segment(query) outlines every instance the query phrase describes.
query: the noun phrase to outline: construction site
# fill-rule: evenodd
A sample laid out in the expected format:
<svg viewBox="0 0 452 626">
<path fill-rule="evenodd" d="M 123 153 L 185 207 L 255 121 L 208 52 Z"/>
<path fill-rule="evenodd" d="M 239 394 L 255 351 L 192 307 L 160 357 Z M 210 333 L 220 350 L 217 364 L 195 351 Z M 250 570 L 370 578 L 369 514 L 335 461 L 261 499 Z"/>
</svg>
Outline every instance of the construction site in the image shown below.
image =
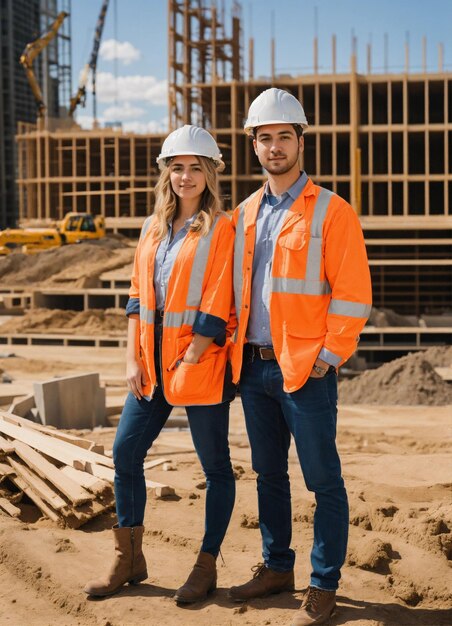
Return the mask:
<svg viewBox="0 0 452 626">
<path fill-rule="evenodd" d="M 84 583 L 111 554 L 110 528 L 115 524 L 112 447 L 127 388 L 124 359 L 127 337 L 126 307 L 137 239 L 144 220 L 153 211 L 159 171 L 156 161 L 167 133 L 137 134 L 95 124 L 90 131 L 79 127 L 75 111 L 86 96 L 88 79 L 95 81 L 98 53 L 109 2 L 100 0 L 93 49 L 74 97 L 70 91 L 70 0 L 45 2 L 42 41 L 29 50 L 44 56 L 54 80 L 43 81 L 44 70 L 20 88 L 32 91 L 38 108 L 17 118 L 15 141 L 17 229 L 0 231 L 0 572 L 3 624 L 135 626 L 142 623 L 180 625 L 290 624 L 309 579 L 309 547 L 313 533 L 314 498 L 302 482 L 294 445 L 288 461 L 292 486 L 293 546 L 297 553 L 296 591 L 235 606 L 226 594 L 260 557 L 260 536 L 251 455 L 239 396 L 231 405 L 229 439 L 238 497 L 222 552 L 217 592 L 200 605 L 181 611 L 171 598 L 198 550 L 206 485 L 191 439 L 185 409 L 176 408 L 145 462 L 148 503 L 143 546 L 151 562 L 149 579 L 104 602 L 92 602 L 81 592 Z M 373 307 L 354 356 L 340 369 L 338 440 L 350 505 L 350 543 L 338 599 L 338 613 L 327 623 L 360 626 L 445 626 L 452 623 L 452 597 L 447 583 L 452 555 L 452 525 L 450 443 L 447 433 L 452 406 L 452 70 L 444 64 L 444 49 L 439 45 L 437 70 L 427 70 L 424 40 L 421 70 L 411 70 L 409 44 L 405 44 L 405 69 L 399 73 L 373 71 L 369 44 L 366 73 L 360 72 L 356 47 L 352 45 L 348 71 L 338 71 L 336 35 L 330 39 L 330 72 L 320 71 L 318 38 L 312 40 L 312 71 L 291 75 L 276 72 L 277 38 L 269 40 L 269 76 L 255 76 L 254 39 L 245 42 L 242 4 L 188 0 L 169 0 L 158 9 L 167 11 L 169 132 L 189 123 L 204 127 L 217 139 L 226 167 L 219 177 L 223 206 L 229 213 L 267 179 L 243 127 L 251 102 L 264 90 L 274 86 L 292 93 L 303 105 L 309 124 L 300 165 L 316 183 L 344 197 L 357 212 L 364 233 L 372 278 Z"/>
</svg>

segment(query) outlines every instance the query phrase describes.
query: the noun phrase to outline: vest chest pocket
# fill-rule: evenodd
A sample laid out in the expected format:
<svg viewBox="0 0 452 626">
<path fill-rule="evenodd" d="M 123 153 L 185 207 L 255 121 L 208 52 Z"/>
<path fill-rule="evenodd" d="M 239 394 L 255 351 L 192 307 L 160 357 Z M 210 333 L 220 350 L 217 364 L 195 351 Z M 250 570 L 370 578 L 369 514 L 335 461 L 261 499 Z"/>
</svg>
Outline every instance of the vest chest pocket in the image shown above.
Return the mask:
<svg viewBox="0 0 452 626">
<path fill-rule="evenodd" d="M 281 236 L 278 240 L 278 244 L 283 248 L 291 250 L 300 250 L 304 248 L 307 242 L 309 237 L 309 233 L 305 230 L 294 230 L 287 234 Z"/>
</svg>

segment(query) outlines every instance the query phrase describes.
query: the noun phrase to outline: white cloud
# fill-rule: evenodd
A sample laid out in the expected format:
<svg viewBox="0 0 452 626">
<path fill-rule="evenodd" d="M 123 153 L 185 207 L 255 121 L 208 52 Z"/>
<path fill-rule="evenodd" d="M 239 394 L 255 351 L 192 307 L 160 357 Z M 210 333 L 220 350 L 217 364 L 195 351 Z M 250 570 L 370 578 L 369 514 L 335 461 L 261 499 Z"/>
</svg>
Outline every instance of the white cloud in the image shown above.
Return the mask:
<svg viewBox="0 0 452 626">
<path fill-rule="evenodd" d="M 123 122 L 122 129 L 125 133 L 148 134 L 156 134 L 167 133 L 169 120 L 167 116 L 159 120 L 150 120 L 146 122 L 135 120 L 131 120 Z M 77 123 L 85 130 L 91 130 L 93 127 L 93 119 L 91 115 L 79 114 L 76 118 Z M 109 119 L 105 116 L 101 115 L 98 120 L 99 126 L 104 127 L 106 122 L 117 121 L 122 121 L 120 117 Z"/>
<path fill-rule="evenodd" d="M 99 50 L 99 54 L 102 59 L 109 61 L 116 59 L 120 60 L 124 65 L 128 65 L 135 61 L 140 59 L 141 55 L 140 51 L 127 41 L 121 42 L 114 39 L 109 39 L 102 42 Z"/>
<path fill-rule="evenodd" d="M 110 106 L 103 110 L 103 118 L 107 121 L 116 121 L 121 120 L 134 119 L 142 116 L 146 112 L 144 108 L 137 107 L 130 105 L 127 101 L 123 105 L 119 106 Z"/>
<path fill-rule="evenodd" d="M 121 102 L 145 102 L 152 105 L 159 106 L 166 105 L 167 101 L 168 85 L 166 80 L 158 80 L 152 76 L 141 75 L 123 76 L 118 76 L 116 80 L 112 72 L 99 72 L 97 75 L 96 85 L 97 97 L 98 102 L 108 103 Z M 91 92 L 91 85 L 89 81 L 87 87 Z"/>
<path fill-rule="evenodd" d="M 82 129 L 87 130 L 91 130 L 93 127 L 93 118 L 91 115 L 83 114 L 76 114 L 76 122 L 80 125 Z M 100 126 L 104 126 L 103 125 L 105 121 L 102 117 L 99 117 L 98 122 Z"/>
<path fill-rule="evenodd" d="M 164 133 L 168 132 L 168 118 L 165 118 L 159 121 L 155 120 L 151 120 L 147 122 L 135 121 L 128 121 L 123 124 L 123 128 L 124 132 L 140 134 L 149 134 Z"/>
</svg>

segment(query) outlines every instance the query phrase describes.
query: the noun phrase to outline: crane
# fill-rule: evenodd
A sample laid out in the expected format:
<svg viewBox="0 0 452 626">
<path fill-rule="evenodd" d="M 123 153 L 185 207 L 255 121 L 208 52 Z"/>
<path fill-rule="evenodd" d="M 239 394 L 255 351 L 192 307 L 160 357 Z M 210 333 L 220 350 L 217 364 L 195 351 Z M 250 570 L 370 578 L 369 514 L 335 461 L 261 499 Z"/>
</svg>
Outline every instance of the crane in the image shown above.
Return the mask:
<svg viewBox="0 0 452 626">
<path fill-rule="evenodd" d="M 77 93 L 71 98 L 69 114 L 72 117 L 78 104 L 85 106 L 86 98 L 86 85 L 88 80 L 90 69 L 92 73 L 93 110 L 93 118 L 94 124 L 96 124 L 97 116 L 96 91 L 96 80 L 97 60 L 106 14 L 108 8 L 109 0 L 104 0 L 101 9 L 97 22 L 94 37 L 93 46 L 89 62 L 85 66 L 79 84 Z"/>
<path fill-rule="evenodd" d="M 37 112 L 38 118 L 44 118 L 47 108 L 43 100 L 42 92 L 37 80 L 33 68 L 33 62 L 43 49 L 47 47 L 50 42 L 56 35 L 64 20 L 69 14 L 62 10 L 50 27 L 47 33 L 39 37 L 34 41 L 27 44 L 19 60 L 24 68 L 26 75 L 34 96 L 37 102 L 38 111 Z"/>
</svg>

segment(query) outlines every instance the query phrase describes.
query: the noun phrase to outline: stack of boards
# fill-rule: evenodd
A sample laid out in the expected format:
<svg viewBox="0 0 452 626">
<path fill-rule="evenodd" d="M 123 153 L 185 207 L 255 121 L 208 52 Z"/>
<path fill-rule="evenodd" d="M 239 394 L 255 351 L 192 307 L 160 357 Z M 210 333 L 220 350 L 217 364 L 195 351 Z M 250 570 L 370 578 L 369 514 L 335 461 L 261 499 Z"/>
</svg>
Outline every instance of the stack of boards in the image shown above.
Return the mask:
<svg viewBox="0 0 452 626">
<path fill-rule="evenodd" d="M 113 489 L 114 467 L 112 458 L 104 453 L 103 447 L 93 442 L 53 428 L 40 425 L 6 411 L 0 411 L 0 510 L 13 517 L 21 517 L 21 510 L 18 506 L 25 494 L 39 509 L 44 516 L 64 527 L 77 528 L 98 515 L 115 506 Z M 166 485 L 147 480 L 146 485 L 158 498 L 175 494 L 174 489 Z"/>
</svg>

